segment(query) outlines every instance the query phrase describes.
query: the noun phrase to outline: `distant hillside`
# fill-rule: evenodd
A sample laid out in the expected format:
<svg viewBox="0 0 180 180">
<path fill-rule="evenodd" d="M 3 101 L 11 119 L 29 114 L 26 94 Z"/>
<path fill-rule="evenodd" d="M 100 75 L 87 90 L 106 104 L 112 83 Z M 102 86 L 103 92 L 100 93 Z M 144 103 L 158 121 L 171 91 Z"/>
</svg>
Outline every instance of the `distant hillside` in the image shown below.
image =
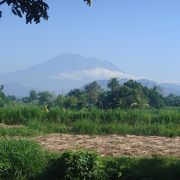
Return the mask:
<svg viewBox="0 0 180 180">
<path fill-rule="evenodd" d="M 25 87 L 17 83 L 10 83 L 8 84 L 4 84 L 4 91 L 6 95 L 16 95 L 18 97 L 28 96 L 29 94 L 30 90 L 35 89 L 37 88 L 30 87 L 32 88 Z"/>
<path fill-rule="evenodd" d="M 53 59 L 41 64 L 35 65 L 29 68 L 15 72 L 3 75 L 0 76 L 0 84 L 12 84 L 16 83 L 24 87 L 33 87 L 40 90 L 45 90 L 54 91 L 57 93 L 62 92 L 62 90 L 67 91 L 73 88 L 78 88 L 94 80 L 103 79 L 109 79 L 112 77 L 125 77 L 129 78 L 131 76 L 119 70 L 116 66 L 111 63 L 107 61 L 100 60 L 96 58 L 88 58 L 73 54 L 63 54 Z M 20 94 L 19 88 L 14 88 L 14 95 Z"/>
<path fill-rule="evenodd" d="M 126 82 L 129 79 L 134 79 L 149 87 L 157 86 L 161 86 L 164 90 L 164 94 L 174 93 L 180 95 L 180 86 L 175 84 L 159 84 L 155 82 L 145 79 L 141 79 L 135 76 L 125 73 L 118 68 L 110 62 L 101 60 L 96 58 L 89 58 L 78 55 L 72 54 L 64 54 L 58 56 L 55 58 L 48 61 L 44 63 L 35 65 L 26 69 L 3 75 L 0 76 L 0 84 L 5 84 L 5 90 L 6 94 L 21 96 L 27 95 L 31 89 L 48 90 L 57 93 L 61 93 L 62 91 L 66 92 L 70 90 L 70 89 L 82 87 L 85 84 L 89 83 L 95 80 L 99 81 L 103 87 L 106 87 L 108 80 L 113 77 L 116 77 L 120 79 L 120 83 Z"/>
</svg>

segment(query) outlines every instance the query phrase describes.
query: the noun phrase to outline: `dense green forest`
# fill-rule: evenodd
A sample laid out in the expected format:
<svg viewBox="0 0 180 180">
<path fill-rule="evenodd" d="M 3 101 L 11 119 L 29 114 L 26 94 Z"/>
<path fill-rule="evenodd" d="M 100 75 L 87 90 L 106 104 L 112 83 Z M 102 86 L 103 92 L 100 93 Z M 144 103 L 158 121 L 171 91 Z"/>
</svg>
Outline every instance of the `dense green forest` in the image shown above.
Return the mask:
<svg viewBox="0 0 180 180">
<path fill-rule="evenodd" d="M 174 107 L 180 107 L 180 97 L 173 94 L 169 94 L 168 96 L 163 96 L 159 87 L 148 88 L 135 81 L 130 80 L 122 85 L 119 84 L 118 79 L 113 78 L 109 80 L 106 89 L 102 89 L 100 85 L 95 81 L 92 82 L 84 86 L 83 88 L 70 90 L 67 94 L 53 95 L 55 94 L 48 92 L 50 91 L 36 92 L 35 90 L 31 90 L 28 97 L 18 98 L 14 96 L 6 96 L 3 92 L 3 85 L 1 86 L 0 91 L 0 107 L 4 107 L 10 105 L 26 104 L 37 105 L 48 105 L 49 108 L 54 107 L 69 109 L 77 109 L 90 108 L 111 109 L 120 108 L 124 109 L 131 108 L 151 108 Z"/>
</svg>

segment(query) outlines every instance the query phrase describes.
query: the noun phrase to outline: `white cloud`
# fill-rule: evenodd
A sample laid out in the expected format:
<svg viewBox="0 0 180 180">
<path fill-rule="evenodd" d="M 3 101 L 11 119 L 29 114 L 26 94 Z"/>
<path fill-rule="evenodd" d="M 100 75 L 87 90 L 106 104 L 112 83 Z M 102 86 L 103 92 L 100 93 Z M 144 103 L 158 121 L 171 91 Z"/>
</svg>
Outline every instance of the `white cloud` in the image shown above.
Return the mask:
<svg viewBox="0 0 180 180">
<path fill-rule="evenodd" d="M 103 79 L 107 80 L 114 77 L 119 78 L 135 79 L 139 79 L 138 77 L 127 74 L 120 71 L 113 71 L 108 69 L 97 67 L 95 68 L 86 70 L 70 72 L 71 73 L 61 73 L 55 76 L 52 77 L 56 79 L 71 80 L 80 80 L 90 78 L 88 79 L 98 80 Z"/>
</svg>

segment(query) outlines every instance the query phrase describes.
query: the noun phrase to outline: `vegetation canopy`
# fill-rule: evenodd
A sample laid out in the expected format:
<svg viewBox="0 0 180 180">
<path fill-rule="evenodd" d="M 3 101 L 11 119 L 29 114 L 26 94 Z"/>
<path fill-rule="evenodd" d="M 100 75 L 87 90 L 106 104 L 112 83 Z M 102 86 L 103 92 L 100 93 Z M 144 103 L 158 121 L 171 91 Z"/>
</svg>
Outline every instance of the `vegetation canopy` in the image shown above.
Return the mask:
<svg viewBox="0 0 180 180">
<path fill-rule="evenodd" d="M 6 4 L 10 7 L 13 14 L 21 18 L 22 18 L 24 13 L 26 20 L 27 25 L 29 23 L 35 22 L 36 24 L 40 22 L 42 20 L 40 19 L 48 20 L 48 11 L 49 7 L 45 0 L 0 0 L 0 6 L 4 4 Z M 91 5 L 92 0 L 83 0 L 89 5 Z M 0 17 L 2 17 L 2 12 L 0 9 Z"/>
<path fill-rule="evenodd" d="M 48 91 L 37 92 L 33 90 L 30 91 L 29 96 L 20 98 L 13 96 L 5 95 L 4 90 L 3 84 L 0 88 L 0 107 L 5 107 L 13 105 L 28 105 L 43 106 L 48 105 L 48 108 L 58 107 L 64 109 L 73 109 L 75 110 L 96 108 L 101 109 L 114 109 L 118 108 L 125 109 L 133 109 L 137 108 L 144 109 L 157 108 L 155 109 L 164 108 L 180 107 L 180 96 L 175 95 L 170 93 L 168 96 L 163 95 L 163 91 L 157 87 L 148 88 L 148 87 L 142 85 L 142 84 L 132 80 L 130 80 L 123 84 L 119 83 L 118 79 L 113 78 L 108 81 L 107 87 L 102 87 L 95 81 L 85 85 L 83 88 L 73 89 L 63 95 L 62 93 L 57 95 L 52 93 Z"/>
<path fill-rule="evenodd" d="M 61 154 L 56 154 L 48 152 L 43 151 L 40 146 L 33 142 L 25 140 L 0 140 L 0 179 L 3 180 L 50 180 L 78 180 L 82 179 L 87 180 L 118 180 L 122 179 L 127 180 L 151 179 L 160 180 L 179 180 L 180 176 L 180 162 L 179 158 L 154 157 L 150 158 L 111 157 L 101 157 L 91 152 L 83 151 L 68 151 Z"/>
</svg>

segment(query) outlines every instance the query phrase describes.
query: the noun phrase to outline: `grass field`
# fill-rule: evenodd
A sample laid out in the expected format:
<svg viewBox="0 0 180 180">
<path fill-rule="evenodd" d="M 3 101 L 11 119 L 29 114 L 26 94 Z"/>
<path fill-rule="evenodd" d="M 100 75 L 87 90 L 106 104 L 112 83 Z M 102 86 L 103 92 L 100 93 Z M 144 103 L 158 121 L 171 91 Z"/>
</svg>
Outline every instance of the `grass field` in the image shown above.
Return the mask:
<svg viewBox="0 0 180 180">
<path fill-rule="evenodd" d="M 132 125 L 137 124 L 172 124 L 177 125 L 175 124 L 180 124 L 180 109 L 150 109 L 146 110 L 142 109 L 130 109 L 124 110 L 120 109 L 110 110 L 90 109 L 78 110 L 80 111 L 74 110 L 63 110 L 59 108 L 50 109 L 49 113 L 45 113 L 40 107 L 22 106 L 16 107 L 0 108 L 0 122 L 4 122 L 6 124 L 25 124 L 32 119 L 37 119 L 37 120 L 53 122 L 66 123 L 71 123 L 78 120 L 90 120 L 103 123 L 118 122 L 123 123 L 127 123 Z"/>
<path fill-rule="evenodd" d="M 11 125 L 22 125 L 24 126 L 16 127 L 13 126 L 7 129 L 0 125 L 0 135 L 3 136 L 9 135 L 10 136 L 34 136 L 42 134 L 53 133 L 61 133 L 84 134 L 103 134 L 121 134 L 148 135 L 167 136 L 169 137 L 180 136 L 180 110 L 178 109 L 142 110 L 138 109 L 130 110 L 110 110 L 104 111 L 96 109 L 92 110 L 80 110 L 82 111 L 69 110 L 53 109 L 48 113 L 43 112 L 39 107 L 19 107 L 15 108 L 8 108 L 0 109 L 0 122 L 4 124 Z"/>
<path fill-rule="evenodd" d="M 102 111 L 97 109 L 76 111 L 72 110 L 51 109 L 48 113 L 43 112 L 40 107 L 28 107 L 0 108 L 0 179 L 5 180 L 30 180 L 46 180 L 50 179 L 55 180 L 60 179 L 69 180 L 73 179 L 102 180 L 137 180 L 141 179 L 156 180 L 180 180 L 180 159 L 178 154 L 180 130 L 180 109 L 156 109 L 142 110 L 138 109 L 124 110 L 119 109 Z M 97 152 L 97 155 L 93 153 L 81 150 L 81 148 Z M 76 152 L 66 151 L 76 149 Z M 128 134 L 133 136 L 119 136 Z M 40 147 L 36 142 L 43 145 Z M 57 134 L 52 135 L 52 133 L 61 133 Z M 59 142 L 61 147 L 57 146 Z M 144 156 L 142 157 L 134 157 L 136 156 Z"/>
</svg>

